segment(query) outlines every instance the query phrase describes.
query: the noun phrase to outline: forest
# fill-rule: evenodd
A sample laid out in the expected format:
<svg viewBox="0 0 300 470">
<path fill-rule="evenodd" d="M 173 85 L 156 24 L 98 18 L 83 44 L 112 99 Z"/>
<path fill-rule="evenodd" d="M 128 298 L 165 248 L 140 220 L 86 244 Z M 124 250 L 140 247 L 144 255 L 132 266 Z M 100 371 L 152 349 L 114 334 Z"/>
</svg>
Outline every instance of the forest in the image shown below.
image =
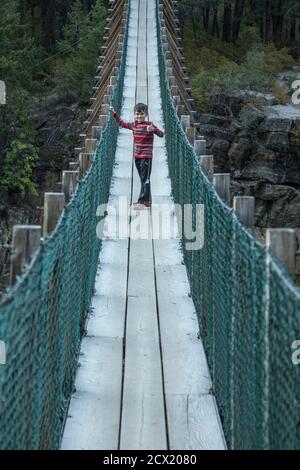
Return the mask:
<svg viewBox="0 0 300 470">
<path fill-rule="evenodd" d="M 255 27 L 258 31 L 261 39 L 264 43 L 273 43 L 278 47 L 282 47 L 285 45 L 294 45 L 299 31 L 299 22 L 300 6 L 298 0 L 187 0 L 182 0 L 181 3 L 191 18 L 194 35 L 196 36 L 200 22 L 205 31 L 225 42 L 233 42 L 237 41 L 244 25 Z"/>
<path fill-rule="evenodd" d="M 212 90 L 217 89 L 226 90 L 246 90 L 273 93 L 278 103 L 283 104 L 289 101 L 291 92 L 291 82 L 288 86 L 289 90 L 277 83 L 278 74 L 286 70 L 290 70 L 299 65 L 300 49 L 300 2 L 295 0 L 180 0 L 181 25 L 184 35 L 184 50 L 190 76 L 193 96 L 200 110 L 207 110 L 208 97 Z"/>
<path fill-rule="evenodd" d="M 67 103 L 75 102 L 85 104 L 89 95 L 102 42 L 104 23 L 109 2 L 102 0 L 19 0 L 0 0 L 0 79 L 5 81 L 7 90 L 7 105 L 0 107 L 0 192 L 5 193 L 15 193 L 37 195 L 38 186 L 32 175 L 39 159 L 40 147 L 38 141 L 38 129 L 32 117 L 37 113 L 42 102 L 47 104 L 47 98 L 52 97 L 48 104 L 63 100 Z"/>
</svg>

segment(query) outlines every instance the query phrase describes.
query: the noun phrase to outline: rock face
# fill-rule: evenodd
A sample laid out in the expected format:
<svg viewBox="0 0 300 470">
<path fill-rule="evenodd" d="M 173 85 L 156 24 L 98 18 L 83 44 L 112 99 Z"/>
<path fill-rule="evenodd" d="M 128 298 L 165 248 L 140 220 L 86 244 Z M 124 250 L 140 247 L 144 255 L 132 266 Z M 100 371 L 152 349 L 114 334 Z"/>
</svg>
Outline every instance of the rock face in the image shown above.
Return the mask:
<svg viewBox="0 0 300 470">
<path fill-rule="evenodd" d="M 51 188 L 54 189 L 53 184 L 60 178 L 62 170 L 68 169 L 68 163 L 74 155 L 74 148 L 79 142 L 79 135 L 82 125 L 79 106 L 75 104 L 69 105 L 59 100 L 51 103 L 51 101 L 41 102 L 37 107 L 33 118 L 38 134 L 39 156 L 35 172 L 35 176 L 40 187 L 40 191 L 46 191 Z"/>
<path fill-rule="evenodd" d="M 207 153 L 215 156 L 215 172 L 230 172 L 232 179 L 232 195 L 253 195 L 256 199 L 256 226 L 261 227 L 300 227 L 300 106 L 257 106 L 249 103 L 249 98 L 242 94 L 227 96 L 223 93 L 212 97 L 211 102 L 212 114 L 205 114 L 200 117 L 200 133 L 207 138 Z M 263 104 L 268 105 L 266 100 Z"/>
<path fill-rule="evenodd" d="M 25 224 L 42 225 L 42 213 L 39 208 L 43 205 L 43 193 L 49 191 L 60 191 L 59 183 L 63 169 L 68 169 L 68 164 L 74 155 L 74 148 L 78 143 L 78 138 L 82 125 L 79 107 L 75 104 L 71 105 L 56 99 L 50 98 L 38 103 L 33 117 L 38 135 L 39 157 L 33 176 L 38 186 L 39 197 L 30 196 L 22 197 L 16 194 L 0 194 L 0 296 L 8 285 L 10 266 L 10 251 L 2 245 L 10 244 L 13 226 L 19 224 Z"/>
</svg>

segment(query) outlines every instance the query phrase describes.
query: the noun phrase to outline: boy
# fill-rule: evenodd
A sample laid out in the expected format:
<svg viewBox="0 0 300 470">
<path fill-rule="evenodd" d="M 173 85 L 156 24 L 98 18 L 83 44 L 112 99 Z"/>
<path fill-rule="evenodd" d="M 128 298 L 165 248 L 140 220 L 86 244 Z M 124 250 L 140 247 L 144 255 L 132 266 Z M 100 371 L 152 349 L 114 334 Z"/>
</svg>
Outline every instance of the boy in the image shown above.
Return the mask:
<svg viewBox="0 0 300 470">
<path fill-rule="evenodd" d="M 137 103 L 134 108 L 134 122 L 130 123 L 124 122 L 111 106 L 110 110 L 113 114 L 113 116 L 119 126 L 133 131 L 134 141 L 134 153 L 135 165 L 139 174 L 141 185 L 141 191 L 137 202 L 133 204 L 133 208 L 139 210 L 151 206 L 151 197 L 150 178 L 152 167 L 153 148 L 154 134 L 160 137 L 164 137 L 164 132 L 154 126 L 152 122 L 146 121 L 146 117 L 148 114 L 148 106 L 142 103 Z"/>
</svg>

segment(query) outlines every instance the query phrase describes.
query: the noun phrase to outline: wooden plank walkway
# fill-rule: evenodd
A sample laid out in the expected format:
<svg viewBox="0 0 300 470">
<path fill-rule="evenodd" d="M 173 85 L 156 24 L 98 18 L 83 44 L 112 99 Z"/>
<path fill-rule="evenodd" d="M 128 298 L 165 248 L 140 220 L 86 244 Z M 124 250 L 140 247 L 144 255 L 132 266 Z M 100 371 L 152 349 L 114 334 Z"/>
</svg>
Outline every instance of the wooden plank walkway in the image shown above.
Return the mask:
<svg viewBox="0 0 300 470">
<path fill-rule="evenodd" d="M 225 449 L 225 444 L 214 397 L 208 393 L 212 385 L 202 344 L 197 338 L 198 327 L 194 306 L 189 294 L 189 288 L 186 271 L 176 236 L 168 240 L 156 239 L 134 239 L 134 227 L 140 218 L 119 210 L 120 219 L 131 228 L 128 236 L 121 239 L 108 238 L 103 242 L 96 282 L 96 294 L 93 299 L 93 313 L 88 324 L 88 334 L 82 343 L 80 363 L 76 380 L 76 391 L 72 397 L 62 443 L 61 449 L 141 449 L 145 450 L 184 449 Z M 122 118 L 132 121 L 134 102 L 145 102 L 149 104 L 150 118 L 159 128 L 164 128 L 159 83 L 155 0 L 132 0 L 129 30 L 129 37 Z M 139 179 L 132 160 L 132 136 L 130 131 L 120 128 L 112 188 L 109 204 L 118 207 L 119 198 L 126 196 L 129 204 L 137 199 L 140 187 Z M 165 140 L 156 137 L 152 178 L 152 191 L 153 203 L 163 203 L 172 214 L 173 206 L 166 156 Z M 143 220 L 151 235 L 157 228 L 157 221 L 153 211 L 143 211 Z M 110 222 L 114 216 L 112 211 L 108 218 Z M 173 214 L 171 223 L 177 224 Z"/>
</svg>

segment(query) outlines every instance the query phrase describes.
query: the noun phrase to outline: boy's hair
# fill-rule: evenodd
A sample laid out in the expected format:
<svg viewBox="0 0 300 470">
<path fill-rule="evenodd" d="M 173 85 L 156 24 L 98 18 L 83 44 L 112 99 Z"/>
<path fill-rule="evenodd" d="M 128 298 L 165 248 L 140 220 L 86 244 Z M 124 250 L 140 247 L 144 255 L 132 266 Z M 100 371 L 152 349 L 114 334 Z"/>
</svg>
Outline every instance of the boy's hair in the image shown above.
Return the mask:
<svg viewBox="0 0 300 470">
<path fill-rule="evenodd" d="M 134 112 L 145 112 L 145 114 L 148 114 L 148 106 L 146 104 L 142 103 L 137 103 L 134 108 Z"/>
</svg>

